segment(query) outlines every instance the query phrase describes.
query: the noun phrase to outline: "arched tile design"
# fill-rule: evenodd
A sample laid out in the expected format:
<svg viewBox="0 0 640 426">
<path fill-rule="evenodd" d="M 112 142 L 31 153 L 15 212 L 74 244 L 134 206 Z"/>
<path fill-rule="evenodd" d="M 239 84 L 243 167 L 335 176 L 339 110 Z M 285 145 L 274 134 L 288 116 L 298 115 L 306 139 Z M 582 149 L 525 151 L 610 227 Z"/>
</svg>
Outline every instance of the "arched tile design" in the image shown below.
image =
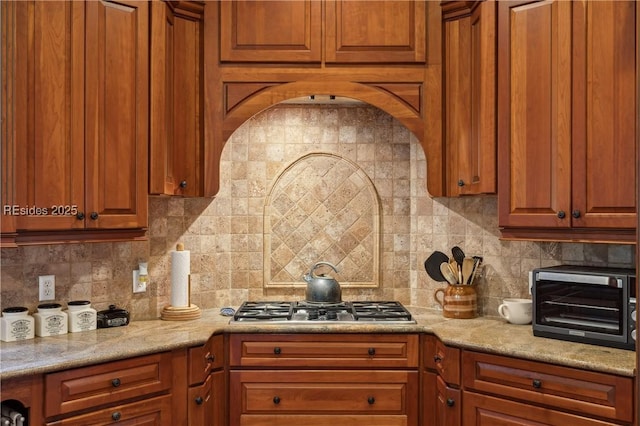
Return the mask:
<svg viewBox="0 0 640 426">
<path fill-rule="evenodd" d="M 275 180 L 265 200 L 264 217 L 264 235 L 265 287 L 286 287 L 305 286 L 302 276 L 318 261 L 328 261 L 337 266 L 340 273 L 318 269 L 317 273 L 331 272 L 343 287 L 377 287 L 379 283 L 380 231 L 381 204 L 374 185 L 362 169 L 351 161 L 333 153 L 319 152 L 304 155 L 284 169 Z"/>
</svg>

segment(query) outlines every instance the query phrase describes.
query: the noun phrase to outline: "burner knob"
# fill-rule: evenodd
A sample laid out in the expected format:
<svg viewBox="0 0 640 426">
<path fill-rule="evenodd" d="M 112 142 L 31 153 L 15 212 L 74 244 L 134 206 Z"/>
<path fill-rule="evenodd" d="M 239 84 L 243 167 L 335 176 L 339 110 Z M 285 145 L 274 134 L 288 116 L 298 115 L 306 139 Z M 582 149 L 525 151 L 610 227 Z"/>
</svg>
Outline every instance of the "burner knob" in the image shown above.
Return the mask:
<svg viewBox="0 0 640 426">
<path fill-rule="evenodd" d="M 337 312 L 333 311 L 328 311 L 326 314 L 327 321 L 328 320 L 336 320 L 337 318 Z"/>
<path fill-rule="evenodd" d="M 312 310 L 308 312 L 308 319 L 310 320 L 314 320 L 318 319 L 319 316 L 317 311 L 316 310 Z"/>
</svg>

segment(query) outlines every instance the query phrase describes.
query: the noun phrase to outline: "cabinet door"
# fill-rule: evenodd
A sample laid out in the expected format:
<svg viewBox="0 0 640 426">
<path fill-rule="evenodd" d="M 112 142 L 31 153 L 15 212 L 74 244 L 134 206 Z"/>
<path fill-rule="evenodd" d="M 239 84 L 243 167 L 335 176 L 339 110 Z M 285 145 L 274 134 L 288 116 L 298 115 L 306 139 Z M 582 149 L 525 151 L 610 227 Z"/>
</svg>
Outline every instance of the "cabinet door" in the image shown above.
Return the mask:
<svg viewBox="0 0 640 426">
<path fill-rule="evenodd" d="M 496 73 L 496 3 L 492 1 L 479 3 L 472 11 L 463 10 L 464 15 L 460 17 L 458 8 L 451 12 L 456 14 L 455 19 L 449 19 L 445 13 L 444 29 L 445 89 L 445 140 L 447 152 L 447 175 L 448 194 L 453 195 L 496 193 Z"/>
<path fill-rule="evenodd" d="M 321 62 L 321 48 L 322 2 L 314 0 L 294 1 L 283 1 L 260 0 L 256 1 L 220 1 L 220 52 L 222 62 Z"/>
<path fill-rule="evenodd" d="M 0 26 L 1 36 L 0 53 L 1 63 L 0 74 L 2 91 L 0 108 L 1 136 L 2 143 L 0 147 L 0 170 L 2 186 L 0 190 L 0 198 L 3 208 L 0 224 L 0 247 L 15 247 L 15 219 L 5 208 L 14 204 L 15 187 L 15 153 L 16 141 L 14 135 L 15 125 L 17 117 L 12 108 L 14 100 L 13 94 L 15 90 L 18 75 L 15 71 L 15 57 L 14 42 L 18 29 L 16 25 L 16 2 L 1 2 L 0 7 L 0 16 L 2 20 Z"/>
<path fill-rule="evenodd" d="M 636 23 L 637 1 L 598 2 L 578 1 L 573 3 L 573 142 L 573 183 L 574 197 L 572 211 L 573 227 L 624 228 L 635 228 L 638 188 L 635 182 L 635 159 L 638 115 L 637 93 L 638 87 L 636 45 L 638 38 Z"/>
<path fill-rule="evenodd" d="M 326 28 L 325 59 L 327 63 L 424 63 L 426 59 L 426 22 L 425 3 L 421 1 L 387 0 L 366 2 L 342 0 L 326 0 Z"/>
<path fill-rule="evenodd" d="M 460 425 L 462 400 L 461 395 L 461 390 L 448 387 L 441 377 L 437 377 L 436 384 L 436 426 L 456 426 Z"/>
<path fill-rule="evenodd" d="M 174 111 L 173 92 L 174 82 L 174 23 L 175 19 L 172 4 L 167 2 L 151 2 L 151 13 L 150 80 L 150 149 L 149 172 L 149 193 L 154 194 L 165 194 L 172 195 L 176 185 L 174 176 L 173 163 L 173 148 L 174 140 L 173 121 Z"/>
<path fill-rule="evenodd" d="M 499 225 L 503 227 L 551 227 L 566 228 L 570 227 L 571 189 L 571 2 L 557 1 L 525 2 L 498 2 L 498 129 L 498 183 Z"/>
<path fill-rule="evenodd" d="M 463 425 L 486 426 L 493 426 L 497 425 L 506 426 L 596 426 L 615 425 L 612 423 L 596 420 L 552 410 L 485 395 L 478 394 L 473 392 L 464 391 Z"/>
<path fill-rule="evenodd" d="M 214 401 L 215 401 L 212 384 L 213 380 L 210 374 L 205 381 L 200 385 L 190 387 L 188 391 L 188 425 L 214 425 L 213 421 L 214 411 Z"/>
<path fill-rule="evenodd" d="M 202 53 L 203 45 L 202 20 L 204 9 L 201 5 L 189 2 L 183 2 L 176 4 L 161 2 L 152 2 L 151 76 L 151 96 L 150 193 L 157 194 L 195 196 L 202 196 L 203 184 L 203 103 Z"/>
<path fill-rule="evenodd" d="M 16 230 L 47 230 L 84 228 L 84 221 L 76 219 L 75 212 L 71 211 L 72 206 L 79 212 L 84 211 L 84 26 L 85 6 L 83 2 L 30 1 L 12 3 L 16 28 L 12 58 L 14 69 L 13 94 L 13 138 L 15 142 L 15 168 L 11 177 L 15 187 L 14 207 L 32 209 L 13 212 Z M 58 214 L 58 206 L 63 206 L 63 214 Z M 64 206 L 69 206 L 69 211 L 64 211 Z"/>
<path fill-rule="evenodd" d="M 86 212 L 88 228 L 141 228 L 147 225 L 148 158 L 149 48 L 149 18 L 148 3 L 139 1 L 95 2 L 86 2 L 86 81 L 85 85 L 86 137 Z"/>
</svg>

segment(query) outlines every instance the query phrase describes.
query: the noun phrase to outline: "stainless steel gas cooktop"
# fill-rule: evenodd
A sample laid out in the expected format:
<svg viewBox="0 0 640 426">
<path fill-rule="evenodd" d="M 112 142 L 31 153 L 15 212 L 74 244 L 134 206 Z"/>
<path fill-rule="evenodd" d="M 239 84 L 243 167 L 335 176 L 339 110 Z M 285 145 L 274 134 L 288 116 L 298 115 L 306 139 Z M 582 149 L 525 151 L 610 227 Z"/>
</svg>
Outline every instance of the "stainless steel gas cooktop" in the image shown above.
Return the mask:
<svg viewBox="0 0 640 426">
<path fill-rule="evenodd" d="M 231 323 L 250 322 L 254 323 L 283 322 L 310 323 L 314 322 L 323 323 L 333 322 L 334 323 L 375 322 L 412 324 L 416 322 L 409 311 L 400 303 L 395 301 L 362 301 L 331 303 L 291 302 L 266 301 L 248 302 L 243 303 L 235 313 Z"/>
</svg>

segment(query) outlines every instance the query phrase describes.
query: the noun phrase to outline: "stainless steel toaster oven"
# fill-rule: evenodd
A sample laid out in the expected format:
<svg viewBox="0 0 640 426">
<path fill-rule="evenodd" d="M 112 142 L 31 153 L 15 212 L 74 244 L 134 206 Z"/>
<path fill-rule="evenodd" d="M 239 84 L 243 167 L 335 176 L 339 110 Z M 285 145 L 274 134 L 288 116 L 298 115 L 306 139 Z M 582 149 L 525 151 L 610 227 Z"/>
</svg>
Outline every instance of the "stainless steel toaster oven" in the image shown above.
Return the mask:
<svg viewBox="0 0 640 426">
<path fill-rule="evenodd" d="M 576 266 L 563 265 L 552 267 L 535 269 L 530 274 L 533 308 L 532 322 L 534 335 L 539 336 L 625 349 L 635 350 L 636 330 L 636 278 L 635 271 L 631 269 Z"/>
</svg>

